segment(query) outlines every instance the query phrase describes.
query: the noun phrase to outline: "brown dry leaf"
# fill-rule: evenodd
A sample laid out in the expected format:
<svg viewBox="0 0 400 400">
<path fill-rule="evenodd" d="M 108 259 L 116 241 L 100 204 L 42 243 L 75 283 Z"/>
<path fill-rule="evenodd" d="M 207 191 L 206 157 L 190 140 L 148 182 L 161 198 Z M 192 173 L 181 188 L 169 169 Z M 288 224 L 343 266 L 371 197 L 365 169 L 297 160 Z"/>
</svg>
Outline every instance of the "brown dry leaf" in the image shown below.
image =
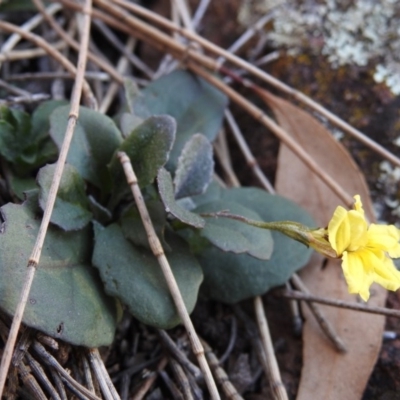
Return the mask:
<svg viewBox="0 0 400 400">
<path fill-rule="evenodd" d="M 361 398 L 379 353 L 384 325 L 384 318 L 380 316 L 330 307 L 320 306 L 348 347 L 346 355 L 338 353 L 327 340 L 307 307 L 303 305 L 302 310 L 306 320 L 303 332 L 303 367 L 297 399 L 354 400 Z M 366 213 L 370 221 L 374 221 L 372 206 L 366 183 L 362 174 L 344 147 L 334 139 L 326 128 L 310 115 L 297 107 L 264 91 L 263 98 L 272 109 L 280 125 L 302 146 L 324 171 L 337 181 L 348 193 L 361 195 Z M 286 146 L 281 145 L 276 179 L 276 188 L 279 193 L 291 199 L 305 208 L 312 214 L 320 226 L 326 226 L 332 215 L 334 210 L 341 202 L 320 179 L 315 176 Z M 322 256 L 316 255 L 301 273 L 301 277 L 312 293 L 321 296 L 349 301 L 357 301 L 357 297 L 348 293 L 340 266 L 340 260 L 330 260 L 326 266 L 322 268 Z M 372 306 L 384 306 L 387 291 L 375 284 L 371 289 L 371 297 L 368 304 Z"/>
</svg>

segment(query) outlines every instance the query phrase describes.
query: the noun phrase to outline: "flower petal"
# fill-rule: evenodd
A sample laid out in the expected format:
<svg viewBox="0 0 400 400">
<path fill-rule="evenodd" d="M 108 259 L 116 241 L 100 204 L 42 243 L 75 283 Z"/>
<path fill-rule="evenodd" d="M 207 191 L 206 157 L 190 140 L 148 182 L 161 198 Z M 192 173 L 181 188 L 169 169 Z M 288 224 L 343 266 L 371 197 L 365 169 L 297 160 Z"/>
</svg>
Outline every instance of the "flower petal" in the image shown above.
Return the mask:
<svg viewBox="0 0 400 400">
<path fill-rule="evenodd" d="M 400 257 L 400 234 L 398 229 L 393 225 L 381 225 L 371 224 L 368 229 L 368 242 L 367 247 L 371 249 L 379 249 L 387 252 L 391 257 L 396 258 Z"/>
<path fill-rule="evenodd" d="M 350 242 L 350 225 L 348 219 L 348 212 L 342 206 L 338 206 L 335 211 L 332 218 L 329 223 L 328 228 L 328 239 L 332 247 L 336 252 L 340 256 L 343 252 L 348 246 Z"/>
<path fill-rule="evenodd" d="M 362 255 L 363 252 L 355 252 L 351 253 L 345 252 L 344 251 L 342 259 L 342 267 L 344 274 L 348 287 L 349 293 L 358 293 L 363 300 L 366 301 L 368 300 L 370 295 L 369 288 L 373 282 L 373 269 L 366 264 L 364 262 Z"/>
<path fill-rule="evenodd" d="M 351 251 L 355 251 L 366 245 L 368 241 L 368 236 L 367 231 L 368 225 L 365 219 L 363 214 L 356 210 L 352 210 L 348 212 L 348 219 L 350 226 L 350 242 L 346 250 Z"/>
<path fill-rule="evenodd" d="M 374 264 L 374 280 L 379 284 L 388 290 L 395 291 L 400 288 L 400 272 L 396 268 L 393 262 L 389 257 L 386 257 L 382 260 Z"/>
<path fill-rule="evenodd" d="M 361 200 L 360 195 L 356 195 L 354 196 L 355 202 L 354 206 L 353 204 L 353 209 L 355 210 L 364 216 L 364 212 Z"/>
</svg>

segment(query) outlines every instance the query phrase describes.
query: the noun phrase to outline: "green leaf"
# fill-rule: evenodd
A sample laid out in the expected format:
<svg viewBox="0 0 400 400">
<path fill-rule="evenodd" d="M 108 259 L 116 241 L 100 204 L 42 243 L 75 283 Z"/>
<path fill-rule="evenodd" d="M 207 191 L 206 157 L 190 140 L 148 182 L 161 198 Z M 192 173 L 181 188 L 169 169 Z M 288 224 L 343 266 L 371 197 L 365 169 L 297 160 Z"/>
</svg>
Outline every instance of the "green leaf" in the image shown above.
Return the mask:
<svg viewBox="0 0 400 400">
<path fill-rule="evenodd" d="M 27 175 L 38 167 L 43 165 L 47 162 L 55 160 L 57 155 L 57 148 L 51 140 L 49 136 L 49 124 L 48 120 L 50 112 L 55 108 L 60 106 L 61 102 L 52 101 L 44 103 L 36 109 L 31 118 L 28 114 L 17 110 L 3 108 L 0 113 L 0 152 L 7 160 L 13 164 L 13 168 L 20 176 Z"/>
<path fill-rule="evenodd" d="M 149 84 L 142 92 L 142 96 L 138 96 L 133 105 L 135 115 L 140 117 L 147 118 L 150 111 L 151 115 L 162 114 L 168 114 L 175 118 L 177 122 L 177 132 L 176 139 L 168 164 L 168 169 L 174 170 L 179 156 L 186 142 L 190 139 L 193 134 L 200 132 L 204 134 L 210 141 L 214 140 L 222 125 L 223 115 L 227 102 L 226 96 L 202 79 L 184 70 L 177 70 L 156 80 Z"/>
<path fill-rule="evenodd" d="M 0 112 L 0 154 L 7 160 L 13 163 L 18 162 L 24 150 L 31 142 L 30 133 L 31 128 L 30 121 L 30 116 L 26 113 L 22 111 L 5 107 L 1 107 Z"/>
<path fill-rule="evenodd" d="M 291 275 L 307 263 L 312 251 L 304 245 L 293 240 L 278 232 L 271 231 L 274 244 L 272 257 L 266 261 L 257 259 L 245 254 L 236 255 L 224 252 L 214 247 L 205 249 L 198 257 L 204 273 L 204 282 L 202 286 L 205 295 L 213 299 L 228 303 L 234 303 L 244 299 L 264 294 L 271 288 L 284 284 Z M 223 203 L 236 202 L 256 212 L 263 221 L 291 220 L 299 222 L 311 227 L 316 225 L 307 213 L 294 203 L 280 196 L 271 195 L 260 189 L 252 188 L 239 188 L 220 190 L 220 198 Z"/>
<path fill-rule="evenodd" d="M 131 313 L 142 322 L 158 328 L 167 329 L 181 323 L 160 267 L 155 257 L 149 250 L 136 247 L 126 240 L 120 227 L 115 223 L 104 229 L 96 229 L 93 263 L 99 270 L 107 292 L 111 295 L 118 297 L 123 303 L 127 305 Z M 202 272 L 195 258 L 190 253 L 186 244 L 177 235 L 166 238 L 174 251 L 166 254 L 184 300 L 188 312 L 192 311 L 196 303 L 198 291 L 202 278 Z"/>
<path fill-rule="evenodd" d="M 79 230 L 88 224 L 92 218 L 92 214 L 89 210 L 89 201 L 85 192 L 85 183 L 74 166 L 65 164 L 63 173 L 58 191 L 56 200 L 50 221 L 66 231 Z M 46 205 L 56 166 L 55 164 L 48 165 L 40 169 L 37 178 L 38 184 L 40 188 L 39 203 L 43 211 Z"/>
<path fill-rule="evenodd" d="M 174 179 L 175 193 L 175 198 L 181 198 L 200 194 L 204 192 L 212 179 L 214 170 L 214 166 L 212 146 L 206 137 L 200 134 L 195 134 L 185 145 L 178 159 L 178 165 L 176 170 Z"/>
<path fill-rule="evenodd" d="M 90 205 L 90 209 L 93 215 L 93 219 L 98 222 L 104 225 L 108 224 L 112 219 L 112 213 L 105 207 L 98 202 L 93 196 L 89 195 L 88 198 Z"/>
<path fill-rule="evenodd" d="M 125 97 L 127 104 L 129 112 L 133 114 L 134 112 L 134 105 L 137 100 L 139 96 L 143 96 L 138 86 L 135 81 L 129 78 L 125 78 L 124 81 L 124 89 Z M 145 119 L 146 118 L 147 118 L 151 115 L 146 115 Z"/>
<path fill-rule="evenodd" d="M 83 178 L 105 192 L 111 191 L 111 178 L 107 169 L 107 165 L 115 151 L 122 142 L 122 136 L 115 124 L 110 118 L 96 111 L 84 107 L 80 107 L 78 119 L 68 155 L 67 162 L 75 167 Z M 50 134 L 60 150 L 62 144 L 68 122 L 70 106 L 58 107 L 51 115 L 50 120 Z"/>
<path fill-rule="evenodd" d="M 261 260 L 268 260 L 271 256 L 273 248 L 273 240 L 270 231 L 262 229 L 258 229 L 235 220 L 224 218 L 212 217 L 208 217 L 204 228 L 197 233 L 201 236 L 208 239 L 213 245 L 226 252 L 232 252 L 237 254 L 246 253 Z M 233 214 L 240 215 L 253 220 L 261 220 L 261 217 L 255 212 L 237 203 L 226 201 L 217 201 L 197 207 L 194 211 L 197 213 L 213 213 L 218 211 L 227 210 Z"/>
<path fill-rule="evenodd" d="M 55 227 L 50 226 L 47 233 L 38 268 L 34 279 L 23 319 L 24 323 L 56 338 L 78 345 L 93 347 L 112 344 L 117 321 L 117 310 L 115 300 L 105 296 L 95 269 L 90 266 L 91 242 L 91 228 L 72 233 L 64 232 Z M 35 242 L 41 220 L 25 205 L 7 204 L 0 209 L 4 221 L 0 236 L 0 307 L 9 314 L 13 314 L 19 300 L 26 272 L 26 265 Z"/>
<path fill-rule="evenodd" d="M 143 123 L 143 119 L 132 114 L 126 113 L 122 113 L 120 120 L 120 124 L 121 130 L 122 133 L 124 138 L 127 138 L 139 125 Z"/>
<path fill-rule="evenodd" d="M 173 184 L 171 176 L 169 172 L 163 168 L 161 168 L 158 173 L 157 178 L 159 192 L 167 213 L 171 213 L 175 218 L 188 225 L 190 225 L 196 228 L 202 228 L 206 225 L 204 219 L 197 214 L 191 212 L 187 210 L 180 205 L 175 201 Z"/>
<path fill-rule="evenodd" d="M 42 103 L 38 106 L 32 114 L 31 121 L 32 128 L 32 132 L 37 139 L 49 138 L 50 124 L 50 116 L 54 110 L 59 107 L 66 106 L 70 103 L 64 100 L 50 100 Z"/>
<path fill-rule="evenodd" d="M 12 175 L 11 175 L 9 179 L 10 188 L 13 193 L 18 199 L 23 200 L 25 199 L 24 193 L 32 189 L 38 188 L 37 187 L 36 180 L 33 178 L 19 178 L 18 176 Z"/>
<path fill-rule="evenodd" d="M 158 169 L 162 167 L 168 159 L 175 137 L 176 125 L 175 120 L 171 117 L 166 115 L 152 116 L 146 120 L 135 129 L 132 132 L 123 142 L 117 151 L 124 151 L 129 157 L 138 180 L 138 184 L 142 188 L 153 182 L 157 174 Z M 130 192 L 123 169 L 116 153 L 113 157 L 111 162 L 109 168 L 113 181 L 113 199 L 112 204 L 115 204 L 125 195 Z"/>
<path fill-rule="evenodd" d="M 133 244 L 149 248 L 148 237 L 138 210 L 135 205 L 131 205 L 121 216 L 120 220 L 120 224 L 125 237 L 130 240 Z M 163 204 L 158 200 L 148 200 L 146 204 L 152 223 L 157 235 L 163 243 L 163 247 L 166 244 L 163 241 L 166 224 L 166 213 Z"/>
</svg>

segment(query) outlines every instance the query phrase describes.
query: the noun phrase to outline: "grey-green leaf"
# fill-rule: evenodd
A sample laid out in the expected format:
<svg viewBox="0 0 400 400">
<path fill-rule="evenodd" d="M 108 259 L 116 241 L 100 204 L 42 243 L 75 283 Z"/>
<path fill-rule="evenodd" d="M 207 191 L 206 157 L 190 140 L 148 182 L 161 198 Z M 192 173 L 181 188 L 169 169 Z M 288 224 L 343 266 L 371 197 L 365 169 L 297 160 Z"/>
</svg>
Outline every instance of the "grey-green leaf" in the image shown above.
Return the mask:
<svg viewBox="0 0 400 400">
<path fill-rule="evenodd" d="M 92 214 L 89 210 L 89 201 L 85 192 L 85 183 L 74 166 L 65 164 L 53 211 L 50 221 L 66 231 L 78 230 L 86 226 L 92 218 Z M 41 168 L 37 177 L 38 184 L 40 188 L 39 203 L 42 209 L 45 208 L 54 174 L 56 165 L 52 164 Z"/>
<path fill-rule="evenodd" d="M 273 240 L 270 231 L 253 227 L 238 221 L 230 219 L 218 217 L 208 217 L 204 228 L 198 232 L 199 235 L 208 239 L 213 245 L 226 252 L 232 252 L 237 254 L 246 253 L 261 260 L 268 260 L 271 256 L 273 248 Z M 228 201 L 216 201 L 197 207 L 194 211 L 199 214 L 204 213 L 213 213 L 219 211 L 226 210 L 230 213 L 242 216 L 255 220 L 261 220 L 261 217 L 254 211 L 239 204 Z"/>
<path fill-rule="evenodd" d="M 117 224 L 113 224 L 104 229 L 96 228 L 95 245 L 93 256 L 93 263 L 99 270 L 107 292 L 112 295 L 118 297 L 123 303 L 127 305 L 131 313 L 142 322 L 158 328 L 168 329 L 180 323 L 180 320 L 160 267 L 154 255 L 147 249 L 134 246 L 125 238 L 121 229 Z M 174 250 L 166 254 L 184 300 L 187 309 L 190 313 L 195 305 L 200 284 L 202 280 L 202 270 L 186 245 L 178 236 L 174 235 L 167 238 L 168 242 Z"/>
<path fill-rule="evenodd" d="M 148 236 L 143 224 L 141 217 L 137 208 L 135 205 L 131 205 L 128 209 L 123 212 L 120 219 L 120 224 L 125 237 L 135 245 L 146 247 L 150 249 L 148 241 Z M 146 206 L 150 216 L 152 223 L 157 235 L 162 242 L 163 246 L 167 244 L 164 240 L 164 231 L 167 223 L 166 214 L 163 204 L 158 200 L 146 200 Z"/>
<path fill-rule="evenodd" d="M 172 179 L 170 173 L 163 168 L 161 168 L 158 173 L 157 177 L 158 187 L 160 195 L 165 207 L 165 210 L 179 220 L 188 225 L 190 225 L 196 228 L 200 228 L 204 227 L 205 223 L 204 219 L 197 214 L 191 212 L 187 210 L 180 205 L 175 201 L 173 184 Z"/>
<path fill-rule="evenodd" d="M 177 137 L 168 162 L 168 169 L 174 170 L 179 156 L 186 142 L 190 139 L 192 135 L 198 132 L 202 132 L 210 141 L 214 140 L 222 124 L 224 110 L 227 104 L 227 100 L 226 96 L 202 79 L 184 70 L 177 70 L 158 79 L 147 86 L 142 92 L 143 96 L 139 96 L 133 104 L 134 110 L 136 115 L 146 118 L 150 112 L 152 115 L 157 114 L 167 114 L 173 116 L 177 122 Z"/>
<path fill-rule="evenodd" d="M 312 250 L 278 232 L 272 231 L 272 235 L 274 243 L 274 248 L 271 258 L 266 261 L 257 259 L 246 254 L 235 255 L 231 253 L 224 252 L 214 247 L 205 249 L 198 257 L 203 269 L 205 278 L 202 288 L 208 297 L 227 303 L 234 303 L 244 299 L 263 294 L 271 288 L 284 284 L 292 274 L 306 264 L 310 257 Z M 290 220 L 299 222 L 311 227 L 316 225 L 307 213 L 294 203 L 280 196 L 271 195 L 260 189 L 254 188 L 239 188 L 220 191 L 220 198 L 222 202 L 236 202 L 253 210 L 265 221 Z"/>
<path fill-rule="evenodd" d="M 158 169 L 162 167 L 167 162 L 171 148 L 175 139 L 176 125 L 175 120 L 171 117 L 167 115 L 152 116 L 146 120 L 131 132 L 131 134 L 124 141 L 118 150 L 126 153 L 129 157 L 138 180 L 138 184 L 142 188 L 153 182 L 157 174 Z M 110 172 L 113 180 L 113 196 L 112 205 L 114 205 L 125 195 L 130 192 L 123 169 L 116 153 L 113 157 L 109 167 Z"/>
<path fill-rule="evenodd" d="M 212 145 L 204 135 L 200 134 L 195 134 L 185 145 L 178 159 L 178 163 L 174 178 L 175 194 L 175 198 L 177 199 L 200 194 L 204 192 L 212 179 L 214 168 Z"/>
<path fill-rule="evenodd" d="M 111 189 L 111 179 L 107 166 L 110 161 L 112 156 L 122 141 L 122 136 L 115 124 L 110 118 L 101 113 L 84 107 L 80 107 L 78 119 L 68 155 L 67 162 L 75 167 L 83 178 L 104 191 L 108 193 Z M 70 106 L 58 107 L 51 115 L 50 120 L 50 134 L 60 150 L 67 126 Z"/>
<path fill-rule="evenodd" d="M 115 300 L 106 296 L 103 291 L 102 286 L 95 269 L 90 264 L 92 232 L 89 228 L 73 233 L 64 232 L 55 227 L 49 226 L 38 269 L 35 276 L 22 322 L 53 337 L 78 345 L 93 347 L 112 344 L 117 321 L 117 306 Z M 26 265 L 35 242 L 39 227 L 40 221 L 26 204 L 22 205 L 8 204 L 1 208 L 3 223 L 0 236 L 0 307 L 9 314 L 13 314 L 19 299 L 26 273 Z"/>
</svg>

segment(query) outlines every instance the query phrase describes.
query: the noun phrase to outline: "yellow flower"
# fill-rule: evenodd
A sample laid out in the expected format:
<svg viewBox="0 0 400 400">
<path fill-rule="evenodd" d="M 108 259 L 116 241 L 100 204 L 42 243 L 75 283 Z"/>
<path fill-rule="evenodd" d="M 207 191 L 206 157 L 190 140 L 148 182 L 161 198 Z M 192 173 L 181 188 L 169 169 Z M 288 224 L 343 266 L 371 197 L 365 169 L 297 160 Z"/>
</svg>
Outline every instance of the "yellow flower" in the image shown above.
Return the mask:
<svg viewBox="0 0 400 400">
<path fill-rule="evenodd" d="M 349 211 L 340 206 L 336 208 L 333 216 L 328 226 L 328 239 L 337 256 L 342 258 L 342 266 L 344 274 L 350 293 L 358 293 L 363 300 L 367 301 L 370 295 L 369 288 L 372 283 L 376 282 L 389 290 L 397 290 L 400 286 L 400 273 L 396 268 L 391 258 L 400 258 L 400 230 L 393 225 L 384 225 L 368 224 L 362 206 L 360 196 L 356 194 L 354 209 Z"/>
</svg>

